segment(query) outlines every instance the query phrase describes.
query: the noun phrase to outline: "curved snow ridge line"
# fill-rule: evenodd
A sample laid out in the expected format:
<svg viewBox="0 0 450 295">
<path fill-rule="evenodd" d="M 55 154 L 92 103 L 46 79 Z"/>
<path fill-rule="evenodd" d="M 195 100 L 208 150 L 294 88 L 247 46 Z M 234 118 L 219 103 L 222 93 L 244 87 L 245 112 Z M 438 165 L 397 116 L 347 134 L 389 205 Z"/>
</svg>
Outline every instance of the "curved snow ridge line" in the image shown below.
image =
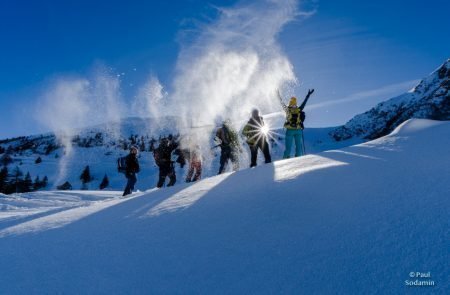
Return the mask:
<svg viewBox="0 0 450 295">
<path fill-rule="evenodd" d="M 204 179 L 197 183 L 177 193 L 154 207 L 140 218 L 155 217 L 167 213 L 171 213 L 189 208 L 203 197 L 213 188 L 225 180 L 234 173 L 232 172 Z M 296 178 L 301 175 L 317 170 L 336 166 L 347 165 L 347 163 L 331 159 L 316 155 L 312 155 L 304 157 L 273 162 L 273 166 L 275 170 L 274 181 L 280 182 Z"/>
<path fill-rule="evenodd" d="M 324 157 L 324 153 L 318 155 L 310 155 L 292 159 L 288 159 L 274 162 L 273 164 L 275 169 L 274 181 L 281 182 L 294 179 L 302 175 L 316 170 L 339 166 L 348 165 L 348 163 L 339 161 Z"/>
<path fill-rule="evenodd" d="M 77 206 L 75 205 L 60 207 L 62 206 L 46 207 L 40 207 L 36 208 L 24 209 L 19 208 L 10 210 L 8 211 L 0 212 L 0 231 L 11 226 L 4 224 L 13 223 L 17 224 L 24 223 L 31 219 L 35 219 L 64 211 L 83 206 L 85 206 L 85 204 Z"/>
<path fill-rule="evenodd" d="M 90 205 L 86 206 L 84 204 L 79 207 L 74 208 L 36 219 L 13 226 L 0 231 L 0 238 L 15 235 L 20 235 L 28 233 L 37 233 L 48 230 L 60 228 L 107 208 L 143 195 L 142 192 L 131 197 L 118 199 L 110 199 L 103 201 L 94 202 Z"/>
<path fill-rule="evenodd" d="M 449 124 L 449 122 L 447 121 L 440 121 L 425 119 L 408 119 L 396 128 L 388 135 L 386 136 L 391 136 L 406 135 L 413 134 L 419 131 L 421 131 L 441 125 L 445 124 Z"/>
<path fill-rule="evenodd" d="M 412 137 L 417 137 L 421 136 L 418 133 L 426 131 L 442 125 L 450 124 L 450 121 L 439 121 L 427 119 L 409 119 L 400 125 L 393 131 L 389 134 L 379 138 L 366 142 L 360 144 L 354 145 L 354 147 L 375 148 L 380 150 L 391 151 L 401 151 L 404 144 L 401 143 L 408 141 Z"/>
<path fill-rule="evenodd" d="M 363 158 L 374 160 L 387 161 L 383 159 L 378 157 L 367 155 L 364 154 L 351 152 L 347 150 L 331 150 L 329 151 L 324 152 L 324 154 L 331 153 L 341 154 L 351 156 Z"/>
<path fill-rule="evenodd" d="M 11 211 L 7 208 L 15 208 L 21 210 L 31 210 L 41 208 L 50 208 L 50 209 L 62 207 L 73 207 L 74 203 L 76 205 L 87 203 L 85 204 L 90 203 L 90 201 L 82 200 L 57 199 L 45 198 L 47 199 L 41 198 L 42 199 L 34 198 L 23 198 L 19 196 L 19 197 L 8 198 L 4 198 L 0 199 L 0 216 L 7 211 Z"/>
<path fill-rule="evenodd" d="M 14 221 L 14 225 L 26 222 L 33 218 L 35 219 L 75 208 L 77 208 L 91 205 L 93 202 L 103 200 L 114 198 L 118 195 L 118 192 L 114 192 L 98 193 L 98 195 L 89 195 L 89 193 L 85 191 L 72 191 L 68 192 L 60 191 L 42 191 L 38 192 L 35 192 L 2 197 L 0 199 L 0 231 L 13 225 L 7 225 Z"/>
</svg>

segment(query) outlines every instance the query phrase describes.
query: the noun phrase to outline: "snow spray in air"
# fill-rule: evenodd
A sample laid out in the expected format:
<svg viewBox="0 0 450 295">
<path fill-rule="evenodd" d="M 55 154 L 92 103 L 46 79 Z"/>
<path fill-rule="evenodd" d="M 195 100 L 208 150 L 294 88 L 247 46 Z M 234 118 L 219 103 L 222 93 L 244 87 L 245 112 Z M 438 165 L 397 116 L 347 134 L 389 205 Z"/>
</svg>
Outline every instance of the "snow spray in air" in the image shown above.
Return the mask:
<svg viewBox="0 0 450 295">
<path fill-rule="evenodd" d="M 170 103 L 182 117 L 182 125 L 179 129 L 190 127 L 197 131 L 195 136 L 202 147 L 210 147 L 211 130 L 225 119 L 229 119 L 237 125 L 242 124 L 254 107 L 259 108 L 263 113 L 279 111 L 280 107 L 276 95 L 276 90 L 285 83 L 295 83 L 296 78 L 291 64 L 280 48 L 276 39 L 277 35 L 288 22 L 292 20 L 298 15 L 297 6 L 297 1 L 289 0 L 272 1 L 268 0 L 250 4 L 240 4 L 231 8 L 218 8 L 218 17 L 216 21 L 199 28 L 200 32 L 192 44 L 181 51 L 177 65 L 177 73 L 174 83 L 174 91 L 170 97 Z M 204 155 L 211 154 L 205 150 Z"/>
<path fill-rule="evenodd" d="M 131 112 L 133 116 L 137 116 L 141 118 L 146 118 L 150 117 L 157 121 L 160 116 L 168 113 L 169 108 L 167 103 L 167 99 L 168 93 L 164 89 L 157 77 L 152 75 L 143 86 L 139 89 L 134 101 L 131 106 Z M 148 121 L 144 121 L 146 125 L 145 128 L 148 134 L 154 134 L 158 131 L 158 127 Z"/>
<path fill-rule="evenodd" d="M 39 122 L 54 132 L 59 144 L 63 147 L 63 152 L 59 158 L 58 170 L 53 183 L 54 187 L 62 183 L 67 180 L 69 166 L 73 155 L 73 138 L 76 134 L 78 128 L 95 124 L 105 121 L 117 121 L 120 117 L 120 110 L 121 106 L 119 89 L 120 85 L 118 79 L 105 75 L 101 71 L 97 71 L 92 79 L 73 77 L 61 77 L 51 82 L 38 102 L 36 116 Z M 101 130 L 113 138 L 120 136 L 120 124 L 111 124 L 111 126 L 107 126 L 108 130 Z M 74 169 L 73 165 L 70 169 Z"/>
</svg>

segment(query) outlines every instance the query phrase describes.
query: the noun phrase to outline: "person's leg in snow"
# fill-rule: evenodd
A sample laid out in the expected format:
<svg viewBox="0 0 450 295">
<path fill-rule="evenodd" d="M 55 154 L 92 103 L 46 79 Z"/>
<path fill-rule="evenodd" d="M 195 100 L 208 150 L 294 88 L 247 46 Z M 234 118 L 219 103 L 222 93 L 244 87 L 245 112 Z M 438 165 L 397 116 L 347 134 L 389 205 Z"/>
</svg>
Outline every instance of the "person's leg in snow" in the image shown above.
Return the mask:
<svg viewBox="0 0 450 295">
<path fill-rule="evenodd" d="M 123 196 L 125 196 L 131 194 L 134 189 L 134 187 L 137 181 L 137 177 L 135 173 L 131 173 L 126 175 L 127 179 L 127 184 L 124 191 Z"/>
<path fill-rule="evenodd" d="M 192 181 L 194 181 L 194 182 L 201 179 L 202 168 L 202 164 L 201 161 L 198 161 L 193 164 L 195 168 L 195 172 L 196 170 L 194 177 Z"/>
<path fill-rule="evenodd" d="M 169 177 L 169 182 L 167 186 L 169 187 L 174 185 L 176 182 L 176 176 L 175 169 L 173 163 L 171 163 L 169 172 L 167 176 Z"/>
<path fill-rule="evenodd" d="M 158 188 L 160 188 L 164 186 L 165 180 L 170 171 L 170 166 L 169 166 L 166 164 L 161 164 L 159 167 L 159 179 L 157 185 Z"/>
<path fill-rule="evenodd" d="M 258 149 L 258 145 L 254 144 L 249 144 L 249 146 L 251 154 L 251 159 L 250 168 L 257 166 L 257 159 Z"/>
<path fill-rule="evenodd" d="M 294 131 L 296 131 L 294 137 L 296 148 L 295 153 L 295 157 L 298 157 L 303 155 L 303 147 L 302 132 L 304 132 L 300 129 L 296 130 Z"/>
<path fill-rule="evenodd" d="M 186 182 L 190 182 L 192 181 L 192 177 L 194 173 L 194 163 L 191 161 L 189 164 L 189 168 L 186 178 Z"/>
<path fill-rule="evenodd" d="M 284 153 L 283 158 L 290 158 L 291 151 L 293 140 L 294 140 L 293 131 L 296 131 L 292 129 L 287 129 L 285 135 L 285 149 Z"/>
<path fill-rule="evenodd" d="M 271 157 L 270 153 L 269 146 L 268 142 L 265 140 L 263 140 L 260 145 L 260 147 L 264 155 L 265 161 L 265 163 L 271 163 Z"/>
<path fill-rule="evenodd" d="M 223 147 L 222 147 L 220 159 L 220 166 L 218 174 L 221 174 L 225 169 L 230 158 L 231 151 L 229 148 Z"/>
</svg>

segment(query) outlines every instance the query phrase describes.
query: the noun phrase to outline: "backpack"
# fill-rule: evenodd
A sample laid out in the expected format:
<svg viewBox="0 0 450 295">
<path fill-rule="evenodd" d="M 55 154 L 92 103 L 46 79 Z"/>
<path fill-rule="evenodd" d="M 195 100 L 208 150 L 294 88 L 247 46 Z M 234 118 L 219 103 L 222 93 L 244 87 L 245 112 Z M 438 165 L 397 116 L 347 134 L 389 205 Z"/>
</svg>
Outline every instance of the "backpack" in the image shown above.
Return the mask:
<svg viewBox="0 0 450 295">
<path fill-rule="evenodd" d="M 301 109 L 297 107 L 289 107 L 288 109 L 288 113 L 286 123 L 285 121 L 284 127 L 290 129 L 304 129 L 304 127 L 303 123 L 306 117 L 306 116 L 305 112 Z"/>
<path fill-rule="evenodd" d="M 305 112 L 302 110 L 301 109 L 300 116 L 300 127 L 303 131 L 304 127 L 304 123 L 306 116 Z"/>
<path fill-rule="evenodd" d="M 160 149 L 159 147 L 153 150 L 153 155 L 155 162 L 155 164 L 159 166 L 160 164 L 160 160 L 161 156 L 160 155 Z"/>
<path fill-rule="evenodd" d="M 238 136 L 234 130 L 226 126 L 224 126 L 222 127 L 223 131 L 223 135 L 224 137 L 222 140 L 222 146 L 234 148 L 236 148 L 240 145 L 239 144 Z"/>
<path fill-rule="evenodd" d="M 127 157 L 125 156 L 123 157 L 119 157 L 117 160 L 117 168 L 119 173 L 126 173 L 127 169 Z"/>
<path fill-rule="evenodd" d="M 153 155 L 155 162 L 156 165 L 159 166 L 167 162 L 167 159 L 164 159 L 165 155 L 164 152 L 163 147 L 159 146 L 158 148 L 154 149 L 153 154 Z M 170 163 L 170 158 L 168 160 Z"/>
</svg>

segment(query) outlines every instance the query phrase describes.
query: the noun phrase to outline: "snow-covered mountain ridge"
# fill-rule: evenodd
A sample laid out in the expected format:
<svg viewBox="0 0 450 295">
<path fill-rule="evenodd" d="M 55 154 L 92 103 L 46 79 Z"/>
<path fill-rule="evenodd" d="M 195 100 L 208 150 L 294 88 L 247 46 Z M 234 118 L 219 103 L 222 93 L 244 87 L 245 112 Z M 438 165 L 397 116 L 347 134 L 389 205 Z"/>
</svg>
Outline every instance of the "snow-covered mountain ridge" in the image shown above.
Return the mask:
<svg viewBox="0 0 450 295">
<path fill-rule="evenodd" d="M 422 80 L 416 87 L 409 92 L 381 103 L 365 113 L 356 116 L 343 126 L 337 128 L 329 133 L 337 140 L 345 140 L 353 137 L 357 137 L 367 139 L 374 139 L 388 134 L 405 121 L 411 118 L 421 118 L 437 120 L 450 120 L 450 58 L 445 63 L 427 77 Z"/>
</svg>

